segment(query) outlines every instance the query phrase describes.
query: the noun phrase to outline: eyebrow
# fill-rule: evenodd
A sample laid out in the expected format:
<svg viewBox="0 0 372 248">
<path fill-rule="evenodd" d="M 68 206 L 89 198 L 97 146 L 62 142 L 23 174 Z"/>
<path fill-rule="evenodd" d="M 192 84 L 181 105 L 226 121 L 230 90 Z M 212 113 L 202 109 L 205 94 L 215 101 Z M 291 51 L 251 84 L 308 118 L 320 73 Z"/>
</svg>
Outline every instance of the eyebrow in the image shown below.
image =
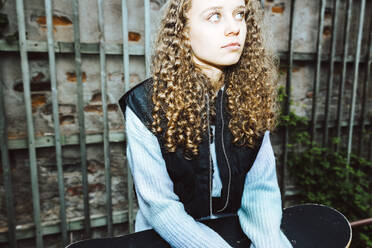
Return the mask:
<svg viewBox="0 0 372 248">
<path fill-rule="evenodd" d="M 205 14 L 206 12 L 220 10 L 223 8 L 221 7 L 212 7 L 208 8 L 206 10 L 202 11 L 202 14 Z"/>
<path fill-rule="evenodd" d="M 207 12 L 211 11 L 222 10 L 223 8 L 219 6 L 215 6 L 217 7 L 212 7 L 208 8 L 201 13 L 204 14 Z M 237 6 L 235 9 L 234 7 L 234 11 L 238 9 L 245 9 L 245 6 L 243 5 L 239 5 L 241 6 Z"/>
</svg>

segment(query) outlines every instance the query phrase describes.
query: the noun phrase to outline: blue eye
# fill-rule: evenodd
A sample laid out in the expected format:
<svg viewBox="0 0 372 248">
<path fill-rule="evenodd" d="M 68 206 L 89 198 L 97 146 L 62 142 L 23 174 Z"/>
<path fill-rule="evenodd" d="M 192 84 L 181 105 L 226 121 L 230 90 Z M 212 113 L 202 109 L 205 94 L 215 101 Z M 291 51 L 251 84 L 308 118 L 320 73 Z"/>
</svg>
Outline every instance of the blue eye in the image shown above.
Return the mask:
<svg viewBox="0 0 372 248">
<path fill-rule="evenodd" d="M 216 22 L 220 20 L 221 18 L 221 14 L 217 13 L 214 13 L 207 19 L 212 22 Z"/>
<path fill-rule="evenodd" d="M 240 20 L 243 20 L 245 16 L 245 12 L 241 11 L 243 12 L 240 12 L 236 14 L 236 18 Z"/>
</svg>

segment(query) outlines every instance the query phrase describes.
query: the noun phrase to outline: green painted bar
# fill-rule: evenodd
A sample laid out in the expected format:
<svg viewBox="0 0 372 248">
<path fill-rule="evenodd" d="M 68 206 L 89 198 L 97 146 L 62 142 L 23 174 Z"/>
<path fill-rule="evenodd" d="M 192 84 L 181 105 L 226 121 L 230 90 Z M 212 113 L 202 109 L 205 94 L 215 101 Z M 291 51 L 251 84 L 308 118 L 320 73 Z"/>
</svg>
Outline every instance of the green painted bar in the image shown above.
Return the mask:
<svg viewBox="0 0 372 248">
<path fill-rule="evenodd" d="M 60 221 L 53 221 L 51 222 L 44 222 L 42 225 L 42 231 L 43 235 L 48 235 L 57 234 L 61 232 Z M 79 231 L 84 229 L 84 217 L 80 217 L 68 220 L 67 229 L 69 232 L 74 231 Z M 19 229 L 17 229 L 16 236 L 17 240 L 25 239 L 29 239 L 35 237 L 35 232 L 32 225 L 27 227 Z M 107 225 L 107 219 L 105 213 L 104 215 L 95 215 L 91 216 L 91 222 L 93 228 L 105 226 Z M 128 222 L 128 211 L 119 211 L 113 213 L 113 224 L 120 224 Z M 5 233 L 0 233 L 0 245 L 9 241 Z"/>
<path fill-rule="evenodd" d="M 78 0 L 73 0 L 73 12 L 74 34 L 74 43 L 75 61 L 75 65 L 77 80 L 77 104 L 79 128 L 79 137 L 80 149 L 81 163 L 82 177 L 83 191 L 84 213 L 84 220 L 85 234 L 86 238 L 91 237 L 90 208 L 89 203 L 88 182 L 87 169 L 86 138 L 85 129 L 84 107 L 83 94 L 83 87 L 81 65 L 82 61 L 81 56 L 80 35 L 80 31 L 79 8 L 79 4 Z"/>
<path fill-rule="evenodd" d="M 129 91 L 130 86 L 129 61 L 130 50 L 128 34 L 129 33 L 128 24 L 128 15 L 127 2 L 126 0 L 122 0 L 122 27 L 123 51 L 123 67 L 125 86 L 125 92 Z"/>
<path fill-rule="evenodd" d="M 42 53 L 47 52 L 47 43 L 40 41 L 27 41 L 28 52 L 38 52 Z M 74 43 L 62 42 L 55 42 L 54 47 L 55 49 L 55 53 L 74 53 Z M 99 54 L 99 43 L 81 43 L 81 54 Z M 293 61 L 314 61 L 318 55 L 315 53 L 293 52 Z M 119 44 L 106 44 L 106 55 L 123 55 L 123 44 L 117 43 Z M 15 52 L 19 51 L 19 43 L 13 43 L 9 44 L 4 40 L 0 39 L 0 51 L 7 52 Z M 145 52 L 145 46 L 138 44 L 129 44 L 129 55 L 134 56 L 144 56 Z M 288 61 L 288 52 L 278 52 L 281 61 Z M 346 58 L 346 62 L 351 62 L 355 61 L 355 56 L 349 54 Z M 343 56 L 337 55 L 334 59 L 335 63 L 343 62 Z M 330 61 L 330 55 L 326 54 L 322 54 L 321 59 L 323 61 Z M 360 63 L 365 63 L 367 60 L 367 56 L 363 55 L 360 59 Z"/>
<path fill-rule="evenodd" d="M 294 188 L 287 188 L 285 195 L 287 197 L 298 196 L 301 192 L 301 191 Z"/>
<path fill-rule="evenodd" d="M 3 181 L 5 192 L 6 213 L 7 217 L 8 225 L 8 239 L 11 247 L 17 248 L 17 243 L 15 234 L 16 218 L 15 220 L 14 207 L 13 195 L 12 186 L 11 173 L 8 149 L 7 127 L 5 107 L 4 100 L 3 86 L 3 82 L 0 80 L 0 138 L 1 154 L 1 158 L 3 174 Z"/>
<path fill-rule="evenodd" d="M 125 92 L 129 91 L 130 86 L 130 82 L 129 80 L 130 76 L 129 67 L 129 48 L 128 31 L 129 33 L 128 26 L 128 13 L 127 4 L 126 0 L 122 0 L 122 12 L 123 46 L 123 66 L 125 85 Z M 133 210 L 134 212 L 133 199 L 133 180 L 127 160 L 125 160 L 125 167 L 127 170 L 127 186 L 128 208 L 128 217 L 129 233 L 134 233 L 134 217 Z"/>
<path fill-rule="evenodd" d="M 313 89 L 312 109 L 311 126 L 311 142 L 315 142 L 317 115 L 318 96 L 320 80 L 321 68 L 321 62 L 323 37 L 324 17 L 326 4 L 325 0 L 319 0 L 320 4 L 319 21 L 318 25 L 319 27 L 318 31 L 317 44 L 317 55 L 316 64 L 315 77 Z"/>
<path fill-rule="evenodd" d="M 150 77 L 150 64 L 151 46 L 151 37 L 150 18 L 150 0 L 144 0 L 145 28 L 145 68 L 146 78 Z"/>
<path fill-rule="evenodd" d="M 349 113 L 349 130 L 348 135 L 347 156 L 347 162 L 349 165 L 352 149 L 353 126 L 355 115 L 355 105 L 357 90 L 359 71 L 359 60 L 361 51 L 361 47 L 363 30 L 364 16 L 365 10 L 366 0 L 361 0 L 361 4 L 359 16 L 357 43 L 355 54 L 356 54 L 356 59 L 354 63 L 354 75 L 352 92 L 350 112 Z"/>
<path fill-rule="evenodd" d="M 60 140 L 61 140 L 59 120 L 58 101 L 58 92 L 56 74 L 56 66 L 54 48 L 53 25 L 52 15 L 53 9 L 51 0 L 45 0 L 46 17 L 47 25 L 48 52 L 49 56 L 49 60 L 50 76 L 52 92 L 53 118 L 54 123 L 55 143 L 56 159 L 58 175 L 58 187 L 60 203 L 60 212 L 61 228 L 62 242 L 65 247 L 68 243 L 67 231 L 66 216 L 66 210 L 64 194 L 65 189 L 64 184 L 64 180 L 62 162 L 62 149 Z"/>
<path fill-rule="evenodd" d="M 344 42 L 343 47 L 344 45 L 343 54 L 342 75 L 341 82 L 339 88 L 338 104 L 337 111 L 337 119 L 336 138 L 340 140 L 341 138 L 341 124 L 342 120 L 343 104 L 344 95 L 346 78 L 347 72 L 347 59 L 346 61 L 348 51 L 349 43 L 349 37 L 351 21 L 352 9 L 352 4 L 353 4 L 352 0 L 348 0 L 346 9 L 347 11 L 347 15 L 345 25 L 344 38 Z M 336 143 L 336 151 L 339 152 L 341 147 L 341 142 Z"/>
<path fill-rule="evenodd" d="M 35 147 L 38 148 L 49 147 L 53 147 L 55 143 L 54 136 L 42 136 L 35 139 Z M 9 139 L 8 149 L 12 150 L 19 149 L 24 149 L 28 147 L 26 142 L 28 142 L 26 138 L 19 138 L 15 139 Z M 71 135 L 61 136 L 61 146 L 68 145 L 80 145 L 80 134 L 73 134 Z M 88 134 L 84 137 L 86 137 L 86 144 L 96 144 L 103 143 L 103 133 L 98 133 L 96 134 Z M 124 132 L 112 132 L 109 136 L 110 142 L 114 143 L 125 142 Z"/>
<path fill-rule="evenodd" d="M 317 53 L 311 53 L 297 52 L 293 52 L 293 61 L 304 62 L 312 62 L 316 60 L 317 58 Z M 278 54 L 281 60 L 287 61 L 288 59 L 288 53 L 286 52 L 279 52 Z M 330 54 L 322 54 L 321 57 L 321 61 L 322 61 L 326 62 L 330 60 Z M 334 62 L 337 63 L 342 63 L 343 61 L 343 56 L 339 55 L 338 55 L 334 57 Z M 355 56 L 353 55 L 348 55 L 346 58 L 346 62 L 351 62 L 355 61 Z M 360 62 L 364 64 L 367 60 L 367 58 L 364 54 L 361 58 Z"/>
<path fill-rule="evenodd" d="M 368 56 L 367 58 L 368 62 L 366 65 L 365 70 L 365 78 L 363 86 L 363 91 L 361 115 L 359 127 L 359 141 L 358 152 L 359 156 L 362 156 L 362 152 L 364 147 L 363 145 L 364 129 L 366 125 L 366 109 L 367 97 L 368 93 L 367 92 L 369 88 L 369 83 L 371 79 L 372 53 L 372 18 L 371 20 L 369 34 L 368 47 L 369 45 L 368 52 Z M 369 150 L 371 149 L 370 147 Z"/>
<path fill-rule="evenodd" d="M 28 52 L 47 52 L 48 47 L 47 42 L 39 41 L 27 41 Z M 55 53 L 74 53 L 74 43 L 70 42 L 56 42 L 54 45 Z M 81 43 L 81 53 L 86 54 L 99 54 L 99 43 Z M 19 51 L 19 45 L 16 43 L 8 43 L 4 40 L 0 40 L 0 51 L 9 52 Z M 122 44 L 107 44 L 106 50 L 106 54 L 119 55 L 123 53 Z M 145 53 L 143 45 L 137 44 L 130 44 L 129 51 L 130 55 L 143 56 Z"/>
<path fill-rule="evenodd" d="M 329 111 L 331 104 L 334 76 L 334 68 L 335 62 L 334 64 L 336 49 L 336 45 L 338 26 L 338 18 L 339 0 L 334 0 L 333 8 L 332 27 L 331 53 L 330 55 L 329 68 L 328 81 L 326 97 L 325 112 L 324 130 L 323 141 L 323 147 L 327 147 L 328 145 L 328 138 L 329 134 L 328 130 L 329 116 Z"/>
<path fill-rule="evenodd" d="M 295 0 L 291 0 L 290 15 L 289 40 L 288 38 L 288 67 L 287 72 L 286 89 L 286 93 L 284 114 L 287 115 L 290 113 L 290 100 L 292 80 L 293 56 L 293 42 L 294 22 Z M 282 205 L 285 206 L 285 195 L 286 189 L 285 185 L 286 171 L 286 166 L 288 158 L 288 146 L 287 148 L 289 137 L 289 130 L 287 126 L 285 126 L 283 136 L 283 152 L 282 159 L 281 176 L 280 185 L 282 197 Z"/>
<path fill-rule="evenodd" d="M 35 147 L 38 148 L 53 147 L 55 143 L 54 136 L 44 136 L 35 138 Z M 27 149 L 27 138 L 18 138 L 16 139 L 8 139 L 8 150 L 23 149 Z M 61 135 L 61 145 L 64 146 L 75 145 L 79 145 L 79 134 L 73 134 L 66 136 Z M 86 144 L 98 144 L 103 143 L 103 133 L 99 133 L 95 134 L 86 134 Z M 125 141 L 125 135 L 124 130 L 120 132 L 110 132 L 109 137 L 110 143 L 120 143 Z M 330 128 L 336 127 L 337 121 L 330 121 L 328 125 L 329 129 Z M 348 127 L 348 121 L 341 121 L 341 127 Z M 316 126 L 317 129 L 323 128 L 324 123 L 318 122 Z M 366 120 L 364 125 L 369 125 L 371 124 L 370 120 Z M 354 121 L 354 126 L 358 125 L 358 121 Z"/>
<path fill-rule="evenodd" d="M 109 131 L 108 121 L 107 98 L 107 90 L 106 67 L 105 39 L 104 25 L 103 0 L 98 0 L 98 15 L 100 38 L 100 61 L 101 69 L 100 67 L 101 81 L 101 93 L 103 113 L 104 145 L 104 161 L 105 167 L 106 199 L 106 203 L 108 235 L 110 238 L 113 234 L 112 215 L 112 207 L 111 184 L 110 159 Z"/>
<path fill-rule="evenodd" d="M 22 75 L 24 91 L 24 97 L 26 112 L 27 122 L 28 144 L 30 169 L 32 189 L 33 209 L 34 215 L 34 219 L 36 231 L 36 244 L 37 248 L 43 248 L 43 239 L 41 229 L 40 204 L 39 194 L 38 177 L 36 157 L 35 141 L 34 136 L 34 129 L 33 122 L 31 105 L 30 86 L 30 76 L 28 60 L 27 54 L 26 37 L 25 21 L 23 0 L 16 0 L 17 21 L 18 25 L 19 42 L 21 61 Z"/>
<path fill-rule="evenodd" d="M 371 135 L 370 133 L 369 142 L 368 157 L 369 161 L 372 161 L 372 133 Z M 370 118 L 371 120 L 372 122 L 372 117 Z"/>
</svg>

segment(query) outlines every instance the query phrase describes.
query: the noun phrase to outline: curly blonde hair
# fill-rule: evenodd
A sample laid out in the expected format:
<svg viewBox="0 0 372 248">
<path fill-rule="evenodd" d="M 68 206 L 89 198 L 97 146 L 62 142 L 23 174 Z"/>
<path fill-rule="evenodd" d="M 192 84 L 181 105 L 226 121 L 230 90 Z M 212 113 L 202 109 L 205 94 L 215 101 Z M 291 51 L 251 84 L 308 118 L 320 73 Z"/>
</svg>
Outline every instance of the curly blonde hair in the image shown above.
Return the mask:
<svg viewBox="0 0 372 248">
<path fill-rule="evenodd" d="M 198 146 L 202 141 L 203 134 L 208 128 L 207 109 L 210 109 L 211 116 L 215 116 L 214 104 L 215 92 L 209 79 L 194 63 L 192 59 L 192 51 L 188 34 L 188 21 L 187 14 L 191 7 L 191 0 L 170 0 L 167 11 L 162 21 L 155 45 L 156 49 L 153 56 L 153 90 L 152 94 L 153 110 L 152 133 L 161 134 L 168 152 L 175 152 L 179 147 L 190 157 L 198 155 Z M 247 34 L 243 51 L 240 60 L 234 65 L 224 68 L 223 79 L 225 83 L 227 98 L 227 110 L 231 117 L 228 126 L 233 136 L 233 141 L 235 145 L 254 147 L 256 140 L 267 130 L 273 130 L 276 122 L 277 105 L 276 100 L 277 60 L 269 46 L 263 31 L 263 12 L 258 0 L 246 0 L 246 16 Z M 210 108 L 207 107 L 207 94 L 210 100 Z"/>
</svg>

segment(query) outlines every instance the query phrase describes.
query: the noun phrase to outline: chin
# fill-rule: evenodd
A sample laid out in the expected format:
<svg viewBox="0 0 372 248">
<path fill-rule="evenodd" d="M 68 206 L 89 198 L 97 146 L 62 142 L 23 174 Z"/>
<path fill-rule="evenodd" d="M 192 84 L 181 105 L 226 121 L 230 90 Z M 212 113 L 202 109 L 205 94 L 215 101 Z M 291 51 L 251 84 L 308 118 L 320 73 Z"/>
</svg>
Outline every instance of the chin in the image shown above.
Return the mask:
<svg viewBox="0 0 372 248">
<path fill-rule="evenodd" d="M 240 56 L 239 57 L 227 59 L 222 61 L 219 61 L 218 65 L 221 66 L 225 66 L 223 67 L 230 66 L 231 66 L 239 62 Z"/>
</svg>

